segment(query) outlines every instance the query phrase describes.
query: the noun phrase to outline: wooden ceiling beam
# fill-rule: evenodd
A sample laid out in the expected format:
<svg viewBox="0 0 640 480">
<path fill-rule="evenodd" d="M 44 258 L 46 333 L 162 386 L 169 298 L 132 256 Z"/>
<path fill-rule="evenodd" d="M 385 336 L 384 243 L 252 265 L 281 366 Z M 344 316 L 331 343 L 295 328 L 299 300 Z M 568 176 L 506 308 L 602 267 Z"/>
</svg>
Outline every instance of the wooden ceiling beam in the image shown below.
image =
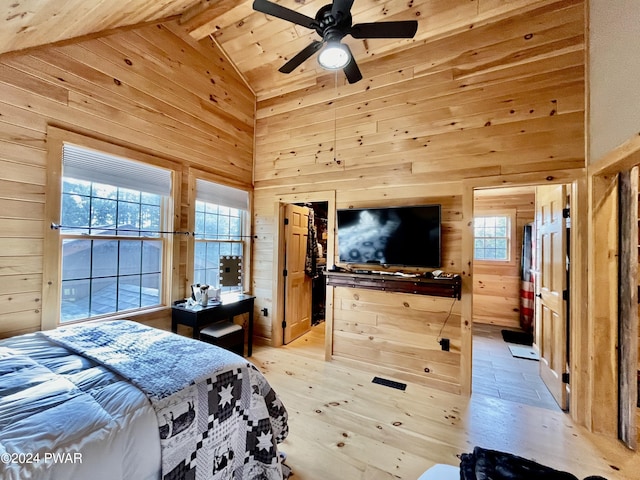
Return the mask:
<svg viewBox="0 0 640 480">
<path fill-rule="evenodd" d="M 157 25 L 174 21 L 178 18 L 176 15 L 155 20 L 142 22 L 130 25 L 112 28 L 99 31 L 71 38 L 61 40 L 44 44 L 40 44 L 22 49 L 0 53 L 0 62 L 4 59 L 13 58 L 29 54 L 31 52 L 37 52 L 44 48 L 57 47 L 79 43 L 91 40 L 110 36 L 119 33 L 140 29 L 152 25 Z"/>
</svg>

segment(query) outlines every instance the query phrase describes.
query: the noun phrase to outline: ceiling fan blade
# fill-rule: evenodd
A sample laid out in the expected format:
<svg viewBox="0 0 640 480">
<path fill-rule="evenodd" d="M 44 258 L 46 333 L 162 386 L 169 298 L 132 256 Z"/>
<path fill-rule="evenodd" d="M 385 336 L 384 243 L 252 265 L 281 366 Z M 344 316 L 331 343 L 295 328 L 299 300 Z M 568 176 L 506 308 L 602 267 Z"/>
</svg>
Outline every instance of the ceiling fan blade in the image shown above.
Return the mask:
<svg viewBox="0 0 640 480">
<path fill-rule="evenodd" d="M 318 41 L 314 41 L 303 49 L 280 68 L 279 71 L 283 73 L 290 73 L 321 48 L 324 42 Z"/>
<path fill-rule="evenodd" d="M 350 62 L 342 69 L 349 83 L 352 84 L 357 82 L 363 78 L 359 68 L 351 51 L 347 45 L 343 44 L 345 48 L 348 52 L 350 57 Z"/>
<path fill-rule="evenodd" d="M 267 0 L 254 0 L 253 5 L 253 9 L 260 12 L 279 18 L 283 19 L 310 29 L 315 29 L 317 25 L 316 20 L 312 18 L 285 7 L 283 7 Z"/>
<path fill-rule="evenodd" d="M 335 19 L 338 17 L 338 13 L 342 13 L 341 14 L 343 18 L 350 14 L 351 8 L 355 0 L 334 0 L 332 6 L 331 12 Z"/>
<path fill-rule="evenodd" d="M 362 23 L 351 26 L 350 33 L 353 38 L 359 39 L 372 38 L 413 38 L 417 32 L 418 22 L 413 19 L 408 21 L 394 21 L 384 22 Z"/>
</svg>

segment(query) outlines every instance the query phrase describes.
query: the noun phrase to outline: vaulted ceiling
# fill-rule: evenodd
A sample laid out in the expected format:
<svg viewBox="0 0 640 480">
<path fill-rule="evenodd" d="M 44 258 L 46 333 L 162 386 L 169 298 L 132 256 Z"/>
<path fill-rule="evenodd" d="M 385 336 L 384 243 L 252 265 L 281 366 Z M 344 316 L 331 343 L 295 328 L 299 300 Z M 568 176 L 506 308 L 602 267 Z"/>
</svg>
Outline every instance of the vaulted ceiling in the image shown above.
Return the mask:
<svg viewBox="0 0 640 480">
<path fill-rule="evenodd" d="M 321 69 L 313 56 L 288 76 L 277 71 L 279 67 L 319 36 L 315 32 L 253 10 L 251 0 L 10 0 L 0 5 L 0 54 L 67 40 L 86 35 L 101 35 L 116 29 L 134 27 L 142 23 L 176 20 L 194 40 L 217 43 L 259 98 L 264 99 L 321 84 L 334 74 Z M 450 37 L 542 7 L 564 3 L 557 0 L 355 0 L 352 10 L 353 23 L 398 20 L 419 20 L 418 32 L 414 39 L 395 39 L 357 40 L 350 37 L 344 38 L 357 60 L 366 80 L 391 73 L 380 69 L 376 59 L 382 56 L 401 56 L 407 61 L 385 62 L 386 68 L 402 69 L 411 68 L 409 50 L 414 48 L 417 55 L 429 43 L 445 37 Z M 311 17 L 330 0 L 278 0 L 277 3 Z M 339 81 L 344 82 L 343 75 L 339 74 Z"/>
</svg>

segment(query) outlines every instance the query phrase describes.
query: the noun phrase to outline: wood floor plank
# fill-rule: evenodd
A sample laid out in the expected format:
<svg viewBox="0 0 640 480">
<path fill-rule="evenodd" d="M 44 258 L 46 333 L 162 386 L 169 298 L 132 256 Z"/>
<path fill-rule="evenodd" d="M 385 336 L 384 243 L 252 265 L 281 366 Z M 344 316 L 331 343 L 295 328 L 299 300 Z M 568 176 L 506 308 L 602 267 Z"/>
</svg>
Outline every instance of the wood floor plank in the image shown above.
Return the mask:
<svg viewBox="0 0 640 480">
<path fill-rule="evenodd" d="M 338 361 L 324 362 L 324 323 L 286 347 L 276 348 L 257 346 L 251 361 L 258 366 L 281 397 L 290 414 L 290 434 L 280 447 L 288 455 L 286 463 L 293 469 L 292 480 L 352 479 L 357 480 L 399 479 L 414 480 L 436 463 L 459 465 L 458 454 L 469 452 L 477 445 L 510 452 L 572 473 L 580 478 L 590 475 L 601 475 L 608 479 L 632 480 L 640 469 L 640 457 L 618 443 L 605 440 L 574 424 L 568 415 L 562 412 L 528 405 L 484 394 L 479 387 L 470 398 L 444 392 L 409 382 L 405 391 L 370 383 L 377 370 L 375 365 L 358 369 Z"/>
<path fill-rule="evenodd" d="M 339 361 L 324 362 L 324 335 L 325 323 L 321 323 L 304 336 L 283 347 L 255 346 L 251 361 L 261 370 L 281 398 L 289 414 L 289 435 L 279 447 L 287 456 L 286 464 L 294 471 L 291 480 L 414 480 L 434 464 L 459 465 L 458 454 L 470 452 L 477 446 L 509 452 L 573 474 L 580 478 L 598 474 L 609 480 L 637 480 L 640 469 L 640 455 L 615 442 L 591 433 L 576 424 L 562 411 L 501 398 L 492 389 L 498 390 L 500 383 L 492 388 L 490 382 L 475 383 L 488 363 L 474 369 L 474 393 L 469 397 L 445 392 L 401 379 L 387 378 L 407 383 L 407 388 L 403 391 L 372 383 L 372 378 L 380 373 L 376 364 L 354 369 L 352 364 Z M 500 352 L 492 352 L 489 340 L 478 334 L 479 345 L 497 358 L 504 357 Z M 154 326 L 169 330 L 169 321 Z M 178 333 L 191 336 L 186 330 Z"/>
</svg>

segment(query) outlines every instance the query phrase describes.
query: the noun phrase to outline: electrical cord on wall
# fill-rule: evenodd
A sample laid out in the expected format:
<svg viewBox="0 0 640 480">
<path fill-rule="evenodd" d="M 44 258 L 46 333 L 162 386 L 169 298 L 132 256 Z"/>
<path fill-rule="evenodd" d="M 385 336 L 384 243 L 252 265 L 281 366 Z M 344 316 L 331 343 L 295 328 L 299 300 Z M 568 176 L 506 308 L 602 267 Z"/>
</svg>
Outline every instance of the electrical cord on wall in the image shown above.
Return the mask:
<svg viewBox="0 0 640 480">
<path fill-rule="evenodd" d="M 443 323 L 439 332 L 437 339 L 438 343 L 442 342 L 441 341 L 441 335 L 446 324 L 452 313 L 453 308 L 457 300 L 455 297 L 450 307 L 448 314 Z"/>
</svg>

